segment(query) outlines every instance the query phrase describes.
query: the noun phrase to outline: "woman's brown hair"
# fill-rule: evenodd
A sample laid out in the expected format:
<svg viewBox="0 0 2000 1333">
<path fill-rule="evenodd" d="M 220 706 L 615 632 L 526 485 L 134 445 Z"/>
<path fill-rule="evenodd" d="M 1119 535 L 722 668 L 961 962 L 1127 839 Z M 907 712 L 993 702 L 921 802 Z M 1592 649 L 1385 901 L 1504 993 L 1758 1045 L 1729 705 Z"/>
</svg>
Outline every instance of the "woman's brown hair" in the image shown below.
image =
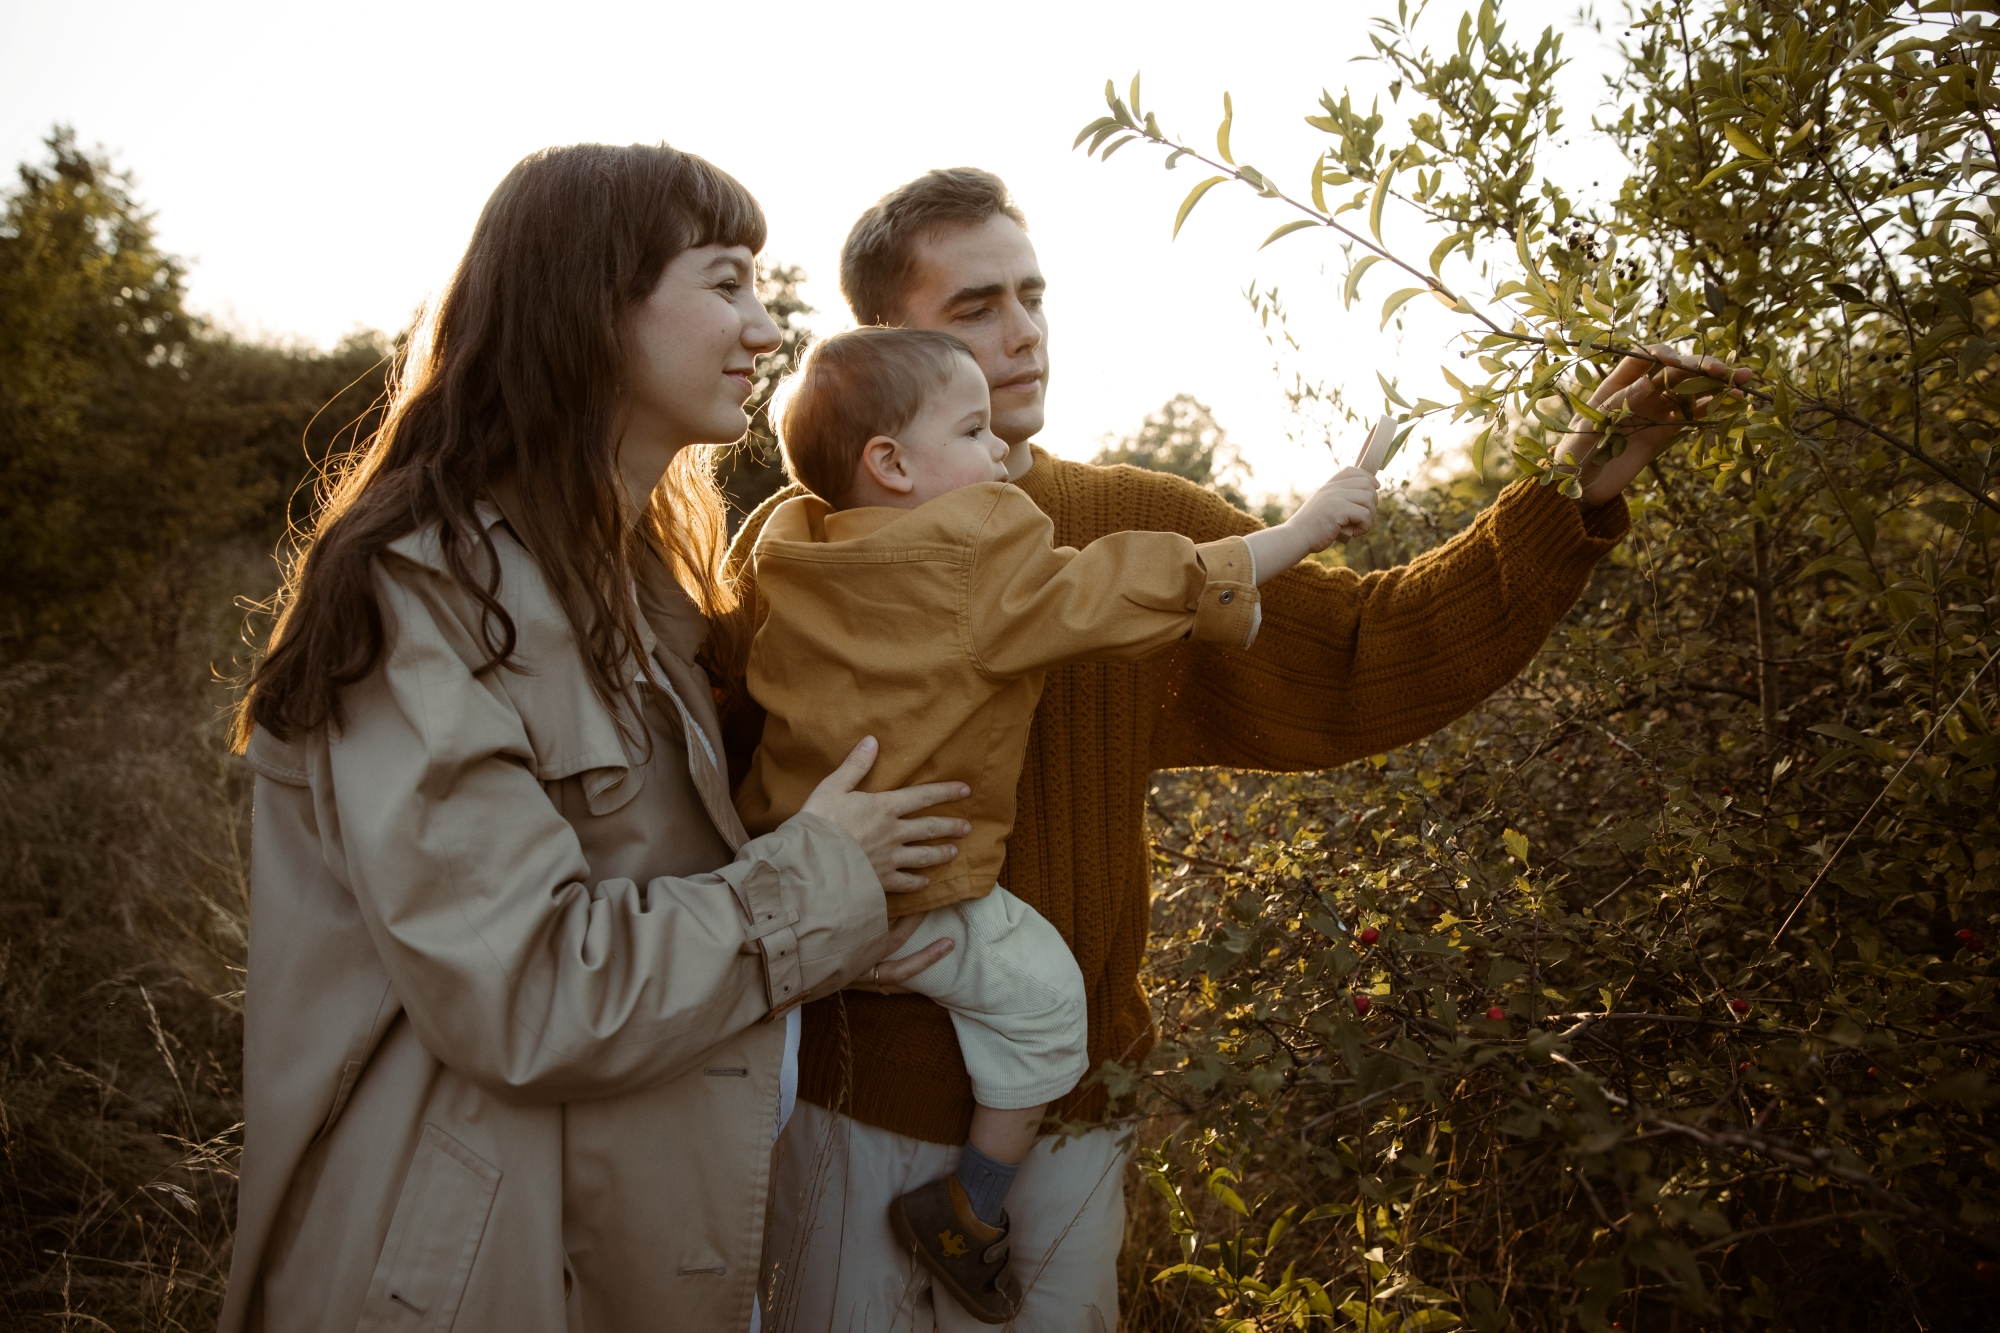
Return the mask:
<svg viewBox="0 0 2000 1333">
<path fill-rule="evenodd" d="M 684 448 L 660 485 L 638 530 L 625 520 L 613 433 L 618 387 L 625 363 L 627 311 L 651 292 L 669 261 L 685 249 L 714 244 L 762 249 L 767 227 L 758 203 L 737 181 L 702 159 L 665 145 L 581 145 L 547 149 L 518 162 L 488 199 L 455 274 L 402 353 L 385 422 L 377 433 L 333 471 L 318 514 L 289 561 L 268 651 L 254 670 L 234 731 L 239 750 L 258 726 L 283 739 L 344 722 L 340 691 L 372 673 L 387 645 L 370 573 L 373 559 L 396 538 L 436 523 L 448 572 L 482 606 L 483 672 L 507 664 L 516 646 L 516 628 L 498 599 L 498 555 L 474 505 L 491 484 L 510 477 L 519 498 L 520 537 L 542 569 L 573 628 L 595 692 L 609 705 L 620 696 L 639 642 L 631 587 L 642 542 L 654 542 L 719 633 L 733 633 L 732 597 L 719 567 L 728 532 L 710 449 Z"/>
</svg>

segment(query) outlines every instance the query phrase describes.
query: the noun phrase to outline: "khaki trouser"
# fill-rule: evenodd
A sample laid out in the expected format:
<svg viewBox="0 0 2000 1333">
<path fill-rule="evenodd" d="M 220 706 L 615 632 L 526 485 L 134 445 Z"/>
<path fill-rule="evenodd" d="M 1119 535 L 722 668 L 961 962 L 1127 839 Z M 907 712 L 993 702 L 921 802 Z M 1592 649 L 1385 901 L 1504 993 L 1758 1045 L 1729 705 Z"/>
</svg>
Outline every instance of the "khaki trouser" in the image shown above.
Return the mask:
<svg viewBox="0 0 2000 1333">
<path fill-rule="evenodd" d="M 887 1217 L 892 1199 L 952 1171 L 961 1149 L 905 1138 L 801 1100 L 779 1144 L 766 1241 L 765 1274 L 769 1333 L 972 1333 L 985 1327 L 963 1312 L 948 1295 L 934 1299 L 928 1276 L 897 1244 Z M 1113 1129 L 1097 1129 L 1073 1139 L 1043 1137 L 1022 1165 L 1006 1203 L 1012 1222 L 1012 1270 L 1025 1292 L 1023 1311 L 1009 1327 L 1020 1333 L 1114 1333 L 1118 1319 L 1116 1262 L 1124 1231 L 1124 1170 L 1131 1153 L 1129 1138 Z"/>
<path fill-rule="evenodd" d="M 997 884 L 986 896 L 928 910 L 921 925 L 894 957 L 909 957 L 942 937 L 953 940 L 954 950 L 903 984 L 936 1002 L 950 1012 L 976 1102 L 1001 1111 L 1043 1106 L 1071 1091 L 1087 1070 L 1087 1003 L 1082 974 L 1060 932 L 1031 907 Z"/>
</svg>

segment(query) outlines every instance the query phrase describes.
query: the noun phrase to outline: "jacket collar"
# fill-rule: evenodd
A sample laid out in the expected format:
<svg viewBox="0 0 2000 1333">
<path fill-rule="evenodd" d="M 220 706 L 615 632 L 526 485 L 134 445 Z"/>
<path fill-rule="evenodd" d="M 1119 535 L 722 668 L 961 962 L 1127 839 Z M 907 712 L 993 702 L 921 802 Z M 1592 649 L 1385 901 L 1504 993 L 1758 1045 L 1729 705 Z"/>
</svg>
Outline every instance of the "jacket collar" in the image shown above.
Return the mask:
<svg viewBox="0 0 2000 1333">
<path fill-rule="evenodd" d="M 662 647 L 691 663 L 709 634 L 709 622 L 671 573 L 664 556 L 649 544 L 635 571 L 637 601 L 640 612 L 636 625 L 642 651 L 649 655 Z M 515 477 L 509 476 L 488 484 L 486 500 L 478 511 L 487 528 L 504 519 L 525 547 L 525 528 L 520 516 L 524 511 Z"/>
</svg>

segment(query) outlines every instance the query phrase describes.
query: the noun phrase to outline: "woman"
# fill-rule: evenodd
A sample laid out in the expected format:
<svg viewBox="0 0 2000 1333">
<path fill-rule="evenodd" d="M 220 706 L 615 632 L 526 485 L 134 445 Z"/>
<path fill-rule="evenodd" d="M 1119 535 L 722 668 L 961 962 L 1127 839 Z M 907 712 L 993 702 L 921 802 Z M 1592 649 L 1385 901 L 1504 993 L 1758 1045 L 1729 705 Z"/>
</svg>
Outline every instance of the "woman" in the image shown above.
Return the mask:
<svg viewBox="0 0 2000 1333">
<path fill-rule="evenodd" d="M 718 573 L 723 515 L 700 445 L 738 439 L 755 358 L 779 343 L 753 287 L 765 221 L 741 185 L 703 161 L 666 147 L 549 149 L 518 164 L 488 201 L 461 264 L 406 361 L 386 424 L 333 490 L 287 586 L 271 650 L 255 671 L 237 731 L 256 780 L 245 1064 L 246 1125 L 234 1266 L 222 1329 L 751 1329 L 772 1143 L 796 1084 L 797 1004 L 863 973 L 896 950 L 916 917 L 891 932 L 882 891 L 916 888 L 965 825 L 910 813 L 966 793 L 955 783 L 873 795 L 853 791 L 874 755 L 866 741 L 785 827 L 748 841 L 731 808 L 710 687 L 695 658 L 729 599 Z M 872 973 L 890 983 L 928 965 L 925 956 Z"/>
</svg>

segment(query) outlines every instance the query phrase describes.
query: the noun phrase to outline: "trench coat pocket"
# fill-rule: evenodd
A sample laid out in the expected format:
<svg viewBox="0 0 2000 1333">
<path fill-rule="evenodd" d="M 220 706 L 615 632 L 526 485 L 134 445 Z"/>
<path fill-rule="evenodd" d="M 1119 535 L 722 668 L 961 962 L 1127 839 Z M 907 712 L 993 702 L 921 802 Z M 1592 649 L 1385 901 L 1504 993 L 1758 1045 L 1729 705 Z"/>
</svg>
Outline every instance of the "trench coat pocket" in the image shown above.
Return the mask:
<svg viewBox="0 0 2000 1333">
<path fill-rule="evenodd" d="M 452 1327 L 483 1235 L 502 1172 L 436 1126 L 427 1124 L 396 1206 L 386 1241 L 372 1278 L 357 1333 L 444 1333 Z"/>
</svg>

